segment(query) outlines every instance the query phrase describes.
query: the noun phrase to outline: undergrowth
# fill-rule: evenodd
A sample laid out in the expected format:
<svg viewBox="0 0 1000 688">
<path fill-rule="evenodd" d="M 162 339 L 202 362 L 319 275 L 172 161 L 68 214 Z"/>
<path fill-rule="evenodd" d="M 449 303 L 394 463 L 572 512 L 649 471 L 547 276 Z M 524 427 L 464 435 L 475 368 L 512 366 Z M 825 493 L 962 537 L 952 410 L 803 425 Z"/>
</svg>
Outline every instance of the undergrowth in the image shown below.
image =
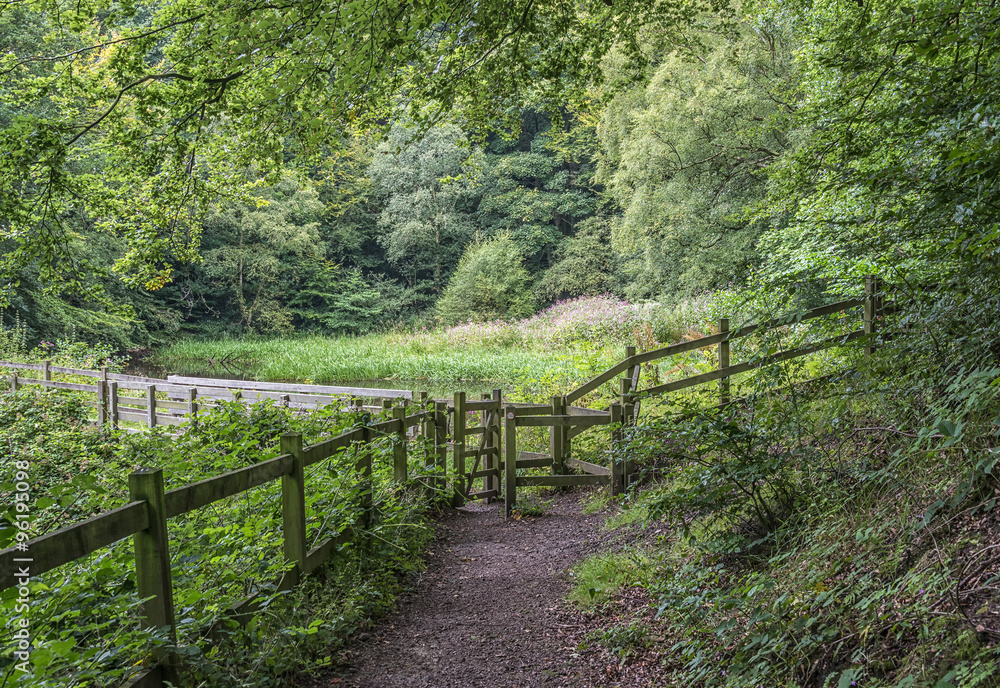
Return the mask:
<svg viewBox="0 0 1000 688">
<path fill-rule="evenodd" d="M 572 598 L 583 605 L 602 600 L 614 624 L 588 638 L 604 645 L 628 675 L 629 666 L 656 665 L 657 686 L 696 686 L 820 688 L 995 687 L 1000 683 L 1000 480 L 998 369 L 990 362 L 990 349 L 978 349 L 978 359 L 957 348 L 937 362 L 911 342 L 885 346 L 871 360 L 855 359 L 855 371 L 817 386 L 788 385 L 796 374 L 785 366 L 756 377 L 751 395 L 723 410 L 682 396 L 669 412 L 632 428 L 620 452 L 637 463 L 643 478 L 607 521 L 612 527 L 645 523 L 639 542 L 620 554 L 599 554 L 578 566 Z M 615 592 L 641 586 L 651 603 L 625 623 L 614 609 Z M 642 575 L 629 574 L 628 561 L 636 555 L 646 558 Z M 592 509 L 606 508 L 607 503 L 595 499 Z"/>
<path fill-rule="evenodd" d="M 14 645 L 5 645 L 0 656 L 0 684 L 15 686 L 118 686 L 137 670 L 156 647 L 182 657 L 184 685 L 250 688 L 283 685 L 289 675 L 336 662 L 335 651 L 351 633 L 390 608 L 407 574 L 421 567 L 420 555 L 431 532 L 423 517 L 429 500 L 425 490 L 403 489 L 391 480 L 391 437 L 373 443 L 372 499 L 378 516 L 301 586 L 284 593 L 274 585 L 287 566 L 282 555 L 281 487 L 274 481 L 168 520 L 177 638 L 141 628 L 130 537 L 30 580 L 30 613 L 18 608 L 18 588 L 9 588 L 0 595 L 0 618 L 7 629 L 27 618 L 31 631 L 30 673 L 15 671 Z M 11 545 L 16 534 L 15 480 L 30 483 L 32 506 L 30 535 L 34 537 L 128 502 L 127 473 L 144 466 L 162 467 L 167 490 L 278 456 L 278 436 L 287 431 L 300 431 L 308 444 L 374 419 L 327 408 L 302 417 L 268 402 L 249 405 L 226 401 L 199 414 L 198 424 L 175 438 L 161 430 L 132 434 L 85 426 L 87 406 L 70 392 L 26 390 L 0 397 L 0 550 Z M 348 449 L 306 469 L 307 536 L 309 548 L 359 522 L 362 485 L 355 476 L 355 451 Z M 233 623 L 226 610 L 255 593 L 262 609 L 244 628 Z"/>
</svg>

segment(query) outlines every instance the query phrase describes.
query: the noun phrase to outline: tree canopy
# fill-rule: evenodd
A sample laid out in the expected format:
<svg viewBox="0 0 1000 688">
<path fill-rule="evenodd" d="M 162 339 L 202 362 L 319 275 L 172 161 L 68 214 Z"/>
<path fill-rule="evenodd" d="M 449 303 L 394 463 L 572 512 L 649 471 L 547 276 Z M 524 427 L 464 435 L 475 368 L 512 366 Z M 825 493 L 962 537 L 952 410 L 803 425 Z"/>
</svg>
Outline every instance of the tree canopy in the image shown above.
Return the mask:
<svg viewBox="0 0 1000 688">
<path fill-rule="evenodd" d="M 0 207 L 4 235 L 15 243 L 5 262 L 9 276 L 16 265 L 37 261 L 48 279 L 66 278 L 79 284 L 81 268 L 68 247 L 72 233 L 65 217 L 83 207 L 107 229 L 127 238 L 128 249 L 114 267 L 134 283 L 157 289 L 171 279 L 173 261 L 195 259 L 201 238 L 195 221 L 212 198 L 237 196 L 243 183 L 278 173 L 288 154 L 305 163 L 341 143 L 347 130 L 382 126 L 402 113 L 422 129 L 455 112 L 479 127 L 497 126 L 524 102 L 564 104 L 601 77 L 600 62 L 614 44 L 631 56 L 638 74 L 646 58 L 635 38 L 647 23 L 674 25 L 709 7 L 698 0 L 582 0 L 507 0 L 385 3 L 375 0 L 330 3 L 318 0 L 263 1 L 172 0 L 154 5 L 108 0 L 24 0 L 14 6 L 24 12 L 11 22 L 18 29 L 43 16 L 55 41 L 12 45 L 0 61 L 4 99 L 22 106 L 0 132 Z"/>
</svg>

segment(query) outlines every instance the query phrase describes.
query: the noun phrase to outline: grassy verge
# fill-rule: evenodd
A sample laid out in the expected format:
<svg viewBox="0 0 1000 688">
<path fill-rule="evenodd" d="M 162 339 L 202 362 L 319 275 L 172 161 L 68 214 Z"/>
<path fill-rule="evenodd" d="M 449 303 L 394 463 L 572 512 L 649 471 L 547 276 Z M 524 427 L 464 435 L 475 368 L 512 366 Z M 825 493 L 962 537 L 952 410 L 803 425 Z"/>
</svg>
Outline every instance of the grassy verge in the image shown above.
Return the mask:
<svg viewBox="0 0 1000 688">
<path fill-rule="evenodd" d="M 994 449 L 997 395 L 982 388 L 975 414 L 944 421 L 939 411 L 956 411 L 933 396 L 893 390 L 901 381 L 871 383 L 858 377 L 821 396 L 759 395 L 752 405 L 726 412 L 691 409 L 680 421 L 655 422 L 634 430 L 626 452 L 642 466 L 647 480 L 620 505 L 591 504 L 613 510 L 609 524 L 644 528 L 624 552 L 598 554 L 575 569 L 573 599 L 586 607 L 597 603 L 608 625 L 587 637 L 616 657 L 623 682 L 655 665 L 659 685 L 757 687 L 955 688 L 1000 685 L 1000 490 L 995 468 L 1000 456 Z M 626 608 L 629 589 L 650 601 L 639 611 Z"/>
</svg>

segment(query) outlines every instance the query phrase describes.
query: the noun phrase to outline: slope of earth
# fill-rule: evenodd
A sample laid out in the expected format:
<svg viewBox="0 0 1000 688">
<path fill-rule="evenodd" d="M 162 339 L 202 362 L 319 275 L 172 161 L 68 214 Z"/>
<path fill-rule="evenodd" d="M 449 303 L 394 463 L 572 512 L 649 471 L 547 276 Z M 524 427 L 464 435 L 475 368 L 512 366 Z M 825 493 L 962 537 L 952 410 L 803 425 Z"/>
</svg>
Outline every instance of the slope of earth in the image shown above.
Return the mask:
<svg viewBox="0 0 1000 688">
<path fill-rule="evenodd" d="M 341 657 L 343 661 L 328 674 L 301 680 L 307 688 L 552 688 L 597 688 L 611 683 L 598 653 L 577 651 L 585 620 L 565 599 L 570 585 L 570 567 L 601 546 L 600 516 L 583 515 L 575 494 L 555 495 L 544 515 L 503 521 L 499 507 L 474 504 L 440 516 L 438 534 L 427 557 L 427 568 L 396 612 L 359 637 Z"/>
</svg>

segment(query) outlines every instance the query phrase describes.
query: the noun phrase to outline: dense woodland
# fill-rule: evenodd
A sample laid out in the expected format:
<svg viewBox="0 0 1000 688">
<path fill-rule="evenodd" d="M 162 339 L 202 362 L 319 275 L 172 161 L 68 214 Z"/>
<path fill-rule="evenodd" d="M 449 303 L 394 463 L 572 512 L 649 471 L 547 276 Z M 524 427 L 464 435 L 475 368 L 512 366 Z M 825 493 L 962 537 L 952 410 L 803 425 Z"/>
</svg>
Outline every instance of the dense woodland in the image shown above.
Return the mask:
<svg viewBox="0 0 1000 688">
<path fill-rule="evenodd" d="M 345 344 L 328 358 L 408 356 L 443 379 L 462 379 L 450 363 L 470 351 L 506 374 L 510 398 L 548 401 L 572 374 L 594 375 L 629 342 L 647 350 L 731 315 L 743 324 L 780 316 L 789 327 L 732 352 L 748 361 L 832 332 L 798 325 L 803 309 L 861 294 L 865 276 L 876 276 L 880 301 L 891 304 L 862 346 L 745 378 L 742 404 L 720 409 L 695 395 L 648 403 L 621 450 L 642 474 L 624 500 L 593 499 L 625 532 L 616 548 L 576 569 L 585 601 L 613 604 L 616 586 L 639 588 L 654 610 L 608 609 L 607 630 L 593 640 L 621 662 L 638 656 L 657 668 L 653 685 L 947 688 L 1000 685 L 1000 523 L 996 511 L 1000 376 L 1000 7 L 986 0 L 898 3 L 881 0 L 492 0 L 440 2 L 203 0 L 13 0 L 0 3 L 0 354 L 40 360 L 56 340 L 60 349 L 118 351 L 241 335 L 274 360 L 289 355 L 288 336 L 385 335 L 379 346 Z M 50 526 L 122 502 L 124 470 L 154 461 L 183 480 L 200 478 L 189 457 L 217 472 L 246 464 L 249 451 L 278 453 L 276 436 L 289 428 L 320 436 L 362 420 L 295 417 L 275 407 L 227 406 L 179 445 L 159 434 L 112 437 L 83 428 L 84 408 L 64 398 L 17 393 L 0 403 L 0 429 L 11 437 L 0 457 L 11 464 L 20 451 L 53 457 Z M 234 647 L 263 650 L 203 655 L 193 630 L 188 645 L 200 685 L 288 685 L 298 671 L 323 664 L 321 643 L 343 642 L 367 614 L 388 609 L 400 576 L 419 567 L 425 504 L 407 500 L 386 511 L 386 541 L 328 590 L 275 612 L 259 637 L 232 636 Z M 49 626 L 55 640 L 36 686 L 123 676 L 149 640 L 94 623 L 79 631 L 61 616 Z M 53 610 L 111 608 L 134 615 L 128 584 L 112 577 L 109 566 L 94 573 L 122 585 L 95 600 L 82 570 L 46 591 Z M 582 306 L 608 327 L 564 333 L 545 308 L 582 295 L 608 295 Z M 263 497 L 236 520 L 273 545 L 280 536 Z M 110 467 L 57 509 L 87 462 Z M 694 351 L 668 373 L 702 373 L 718 361 Z M 219 524 L 215 536 L 239 562 L 240 534 Z M 398 375 L 354 360 L 367 378 Z M 604 407 L 615 398 L 598 389 L 586 402 Z M 204 524 L 193 523 L 181 535 L 196 543 Z M 215 617 L 190 602 L 199 623 Z"/>
<path fill-rule="evenodd" d="M 957 15 L 962 21 L 950 35 L 945 13 L 899 15 L 897 8 L 750 4 L 637 27 L 640 56 L 612 41 L 597 65 L 599 75 L 560 101 L 532 93 L 497 96 L 497 118 L 461 106 L 431 117 L 432 107 L 392 93 L 391 117 L 380 112 L 297 144 L 293 122 L 274 160 L 226 158 L 227 126 L 200 111 L 197 125 L 141 117 L 145 108 L 182 108 L 180 80 L 149 80 L 140 99 L 130 90 L 97 126 L 86 129 L 127 78 L 119 45 L 88 49 L 88 45 L 132 32 L 164 8 L 110 7 L 90 21 L 61 19 L 46 2 L 7 5 L 2 15 L 5 247 L 2 326 L 26 328 L 26 339 L 102 339 L 120 349 L 149 345 L 187 334 L 356 333 L 416 323 L 522 316 L 563 297 L 603 293 L 671 303 L 707 290 L 741 287 L 760 274 L 809 285 L 814 292 L 840 280 L 875 271 L 921 282 L 935 281 L 942 271 L 977 269 L 990 232 L 969 230 L 990 225 L 986 188 L 966 188 L 967 174 L 990 184 L 981 167 L 989 144 L 989 66 L 972 34 L 987 17 Z M 951 64 L 922 44 L 943 37 L 952 45 Z M 151 53 L 128 69 L 155 71 L 160 49 L 135 45 Z M 146 120 L 145 133 L 124 145 L 119 129 Z M 914 171 L 941 168 L 932 186 Z M 257 96 L 226 91 L 235 101 Z"/>
</svg>

